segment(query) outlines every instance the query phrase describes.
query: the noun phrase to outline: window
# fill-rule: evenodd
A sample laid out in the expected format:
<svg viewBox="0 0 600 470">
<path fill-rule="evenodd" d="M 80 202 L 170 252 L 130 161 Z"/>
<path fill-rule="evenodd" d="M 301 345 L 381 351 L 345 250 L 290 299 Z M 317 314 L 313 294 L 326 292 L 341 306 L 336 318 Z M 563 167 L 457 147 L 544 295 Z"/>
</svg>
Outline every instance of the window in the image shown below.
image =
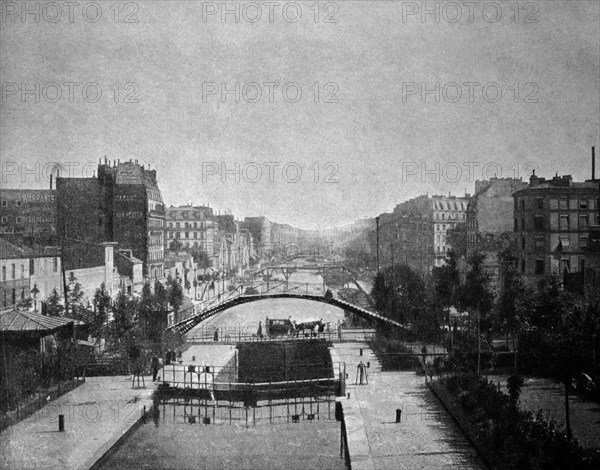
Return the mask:
<svg viewBox="0 0 600 470">
<path fill-rule="evenodd" d="M 562 230 L 568 230 L 569 228 L 569 215 L 560 215 L 559 218 L 559 229 Z"/>
<path fill-rule="evenodd" d="M 21 300 L 22 302 L 25 298 L 25 291 L 23 287 L 21 290 Z"/>
<path fill-rule="evenodd" d="M 537 259 L 535 263 L 535 273 L 536 275 L 540 275 L 544 274 L 544 260 L 542 259 Z"/>
<path fill-rule="evenodd" d="M 2 207 L 7 207 L 7 202 L 8 201 L 4 200 L 2 202 Z"/>
<path fill-rule="evenodd" d="M 588 200 L 586 199 L 580 199 L 579 202 L 579 208 L 582 209 L 587 209 L 589 206 Z"/>
<path fill-rule="evenodd" d="M 185 232 L 185 237 L 186 239 L 189 238 L 189 232 Z"/>
<path fill-rule="evenodd" d="M 569 235 L 563 235 L 565 236 L 560 236 L 560 244 L 561 244 L 563 249 L 566 248 L 568 248 L 570 245 L 570 239 Z"/>
<path fill-rule="evenodd" d="M 581 214 L 579 217 L 579 229 L 587 229 L 589 225 L 589 215 L 587 214 Z"/>
<path fill-rule="evenodd" d="M 538 248 L 544 248 L 545 246 L 545 241 L 543 236 L 536 236 L 535 239 L 535 247 Z"/>
<path fill-rule="evenodd" d="M 568 209 L 568 198 L 564 197 L 560 197 L 562 198 L 559 198 L 559 209 Z"/>
<path fill-rule="evenodd" d="M 579 241 L 580 248 L 587 248 L 589 245 L 589 240 L 588 236 L 580 236 Z"/>
<path fill-rule="evenodd" d="M 2 266 L 2 281 L 6 281 L 6 266 Z"/>
<path fill-rule="evenodd" d="M 524 258 L 521 262 L 521 272 L 524 273 L 525 273 L 526 265 Z"/>
<path fill-rule="evenodd" d="M 539 231 L 544 229 L 544 219 L 543 215 L 535 215 L 534 218 L 534 224 L 535 230 Z"/>
<path fill-rule="evenodd" d="M 16 289 L 13 288 L 12 290 L 12 294 L 11 299 L 12 300 L 11 304 L 14 305 L 16 302 Z"/>
<path fill-rule="evenodd" d="M 525 209 L 525 203 L 524 199 L 521 199 L 521 210 L 524 211 Z"/>
<path fill-rule="evenodd" d="M 58 258 L 54 258 L 53 261 L 53 272 L 55 272 L 55 274 L 58 270 Z"/>
<path fill-rule="evenodd" d="M 514 220 L 514 231 L 518 231 L 518 220 L 516 217 Z"/>
<path fill-rule="evenodd" d="M 570 272 L 570 263 L 569 259 L 561 259 L 560 262 L 560 269 L 561 273 L 565 271 Z"/>
<path fill-rule="evenodd" d="M 7 307 L 7 297 L 6 290 L 3 290 L 3 307 Z"/>
<path fill-rule="evenodd" d="M 12 274 L 11 279 L 16 279 L 16 265 L 13 263 L 12 262 L 11 268 Z"/>
<path fill-rule="evenodd" d="M 4 216 L 1 217 L 1 222 L 4 223 L 8 223 L 8 217 Z"/>
<path fill-rule="evenodd" d="M 518 200 L 516 197 L 514 200 L 514 211 L 517 211 L 518 209 Z"/>
<path fill-rule="evenodd" d="M 178 222 L 176 222 L 176 228 L 180 228 L 180 223 Z"/>
<path fill-rule="evenodd" d="M 543 198 L 540 198 L 536 199 L 536 204 L 538 209 L 543 209 L 544 205 L 544 201 Z"/>
<path fill-rule="evenodd" d="M 35 268 L 34 259 L 30 259 L 29 266 L 29 274 L 30 276 L 35 274 Z"/>
<path fill-rule="evenodd" d="M 526 246 L 526 241 L 524 237 L 522 237 L 522 249 L 525 250 Z"/>
<path fill-rule="evenodd" d="M 16 217 L 16 222 L 17 224 L 21 224 L 22 222 L 22 217 Z"/>
<path fill-rule="evenodd" d="M 525 231 L 526 230 L 525 219 L 523 216 L 521 219 L 521 231 Z"/>
<path fill-rule="evenodd" d="M 19 207 L 21 206 L 21 201 L 19 200 L 16 201 L 16 206 Z"/>
<path fill-rule="evenodd" d="M 23 264 L 21 264 L 20 269 L 21 279 L 24 279 L 25 275 L 25 265 Z"/>
</svg>

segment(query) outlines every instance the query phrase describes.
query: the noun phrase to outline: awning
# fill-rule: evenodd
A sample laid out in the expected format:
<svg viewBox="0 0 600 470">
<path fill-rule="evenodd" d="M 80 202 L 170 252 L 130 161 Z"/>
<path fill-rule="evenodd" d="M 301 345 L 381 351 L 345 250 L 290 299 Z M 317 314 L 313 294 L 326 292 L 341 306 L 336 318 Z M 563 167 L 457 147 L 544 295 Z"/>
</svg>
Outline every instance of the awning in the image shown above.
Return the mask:
<svg viewBox="0 0 600 470">
<path fill-rule="evenodd" d="M 12 332 L 16 333 L 23 332 L 29 332 L 50 333 L 66 326 L 74 324 L 74 319 L 66 318 L 47 316 L 26 311 L 10 310 L 0 314 L 0 332 Z"/>
</svg>

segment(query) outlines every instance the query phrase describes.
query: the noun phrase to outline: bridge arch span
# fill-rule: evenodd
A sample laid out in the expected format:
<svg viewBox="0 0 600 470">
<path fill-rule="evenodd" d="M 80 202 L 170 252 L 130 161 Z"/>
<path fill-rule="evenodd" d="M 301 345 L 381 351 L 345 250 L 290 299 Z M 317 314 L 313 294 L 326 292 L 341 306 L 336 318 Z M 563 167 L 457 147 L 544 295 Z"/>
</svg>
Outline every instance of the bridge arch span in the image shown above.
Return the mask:
<svg viewBox="0 0 600 470">
<path fill-rule="evenodd" d="M 268 294 L 242 295 L 209 308 L 195 315 L 167 328 L 167 330 L 176 331 L 182 334 L 186 333 L 199 324 L 209 318 L 217 314 L 236 306 L 267 299 L 286 298 L 308 300 L 328 304 L 356 314 L 369 321 L 393 327 L 404 328 L 403 325 L 379 314 L 368 310 L 335 297 L 297 293 L 266 293 Z"/>
</svg>

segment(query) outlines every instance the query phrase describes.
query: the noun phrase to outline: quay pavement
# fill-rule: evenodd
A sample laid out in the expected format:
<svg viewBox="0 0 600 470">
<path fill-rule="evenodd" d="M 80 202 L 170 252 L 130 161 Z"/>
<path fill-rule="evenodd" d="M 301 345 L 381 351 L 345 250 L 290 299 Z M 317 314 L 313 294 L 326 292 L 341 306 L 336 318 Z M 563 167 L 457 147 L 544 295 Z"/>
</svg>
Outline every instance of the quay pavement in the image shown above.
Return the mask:
<svg viewBox="0 0 600 470">
<path fill-rule="evenodd" d="M 60 397 L 26 419 L 4 430 L 0 435 L 0 460 L 2 469 L 21 470 L 29 469 L 60 470 L 88 470 L 140 421 L 145 407 L 148 412 L 152 406 L 151 394 L 155 386 L 151 377 L 144 377 L 146 388 L 133 388 L 130 376 L 117 376 L 115 377 L 89 377 L 83 385 Z M 60 433 L 58 415 L 64 415 L 64 431 Z"/>
<path fill-rule="evenodd" d="M 486 467 L 463 433 L 426 386 L 424 377 L 409 371 L 382 372 L 379 362 L 366 342 L 335 343 L 331 350 L 332 360 L 345 362 L 347 375 L 346 394 L 350 393 L 350 398 L 339 398 L 343 408 L 351 465 L 353 470 L 481 469 Z M 357 385 L 357 366 L 361 360 L 365 365 L 370 362 L 370 367 L 366 369 L 368 384 Z M 399 408 L 402 420 L 396 424 L 396 412 Z"/>
</svg>

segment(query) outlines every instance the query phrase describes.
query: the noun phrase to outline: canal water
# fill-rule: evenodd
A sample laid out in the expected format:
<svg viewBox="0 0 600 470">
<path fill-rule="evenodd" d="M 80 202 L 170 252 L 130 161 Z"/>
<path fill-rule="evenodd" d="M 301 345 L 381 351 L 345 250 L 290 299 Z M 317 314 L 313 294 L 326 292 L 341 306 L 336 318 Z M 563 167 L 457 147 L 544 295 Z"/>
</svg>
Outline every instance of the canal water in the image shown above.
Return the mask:
<svg viewBox="0 0 600 470">
<path fill-rule="evenodd" d="M 101 466 L 102 470 L 115 469 L 204 469 L 208 470 L 225 469 L 324 469 L 341 470 L 345 468 L 344 461 L 340 455 L 341 435 L 340 423 L 334 420 L 335 401 L 332 401 L 330 417 L 327 403 L 321 403 L 319 417 L 308 420 L 308 413 L 303 413 L 301 405 L 297 404 L 298 422 L 288 422 L 286 407 L 258 408 L 255 413 L 252 408 L 235 407 L 231 416 L 228 409 L 223 408 L 213 413 L 212 407 L 201 404 L 167 404 L 158 406 L 159 415 L 138 428 Z M 205 416 L 210 417 L 210 424 L 203 424 Z M 295 412 L 292 405 L 290 413 Z M 308 412 L 308 403 L 304 410 Z"/>
<path fill-rule="evenodd" d="M 277 404 L 259 402 L 257 408 L 244 408 L 242 404 L 214 406 L 212 402 L 204 402 L 192 400 L 158 404 L 154 417 L 134 431 L 125 441 L 101 466 L 102 470 L 115 469 L 243 469 L 346 469 L 341 452 L 341 423 L 335 420 L 335 397 L 322 397 L 319 404 L 309 399 Z M 286 319 L 290 316 L 298 322 L 314 320 L 336 323 L 343 320 L 344 310 L 318 302 L 296 299 L 268 299 L 237 306 L 217 315 L 204 325 L 199 325 L 187 334 L 190 338 L 219 327 L 223 334 L 232 334 L 242 328 L 249 332 L 256 332 L 260 320 L 264 323 L 266 317 Z M 183 354 L 187 364 L 193 359 L 198 363 L 224 366 L 232 354 L 231 346 L 211 345 L 193 345 Z M 289 281 L 319 283 L 322 277 L 309 273 L 295 273 Z"/>
</svg>

